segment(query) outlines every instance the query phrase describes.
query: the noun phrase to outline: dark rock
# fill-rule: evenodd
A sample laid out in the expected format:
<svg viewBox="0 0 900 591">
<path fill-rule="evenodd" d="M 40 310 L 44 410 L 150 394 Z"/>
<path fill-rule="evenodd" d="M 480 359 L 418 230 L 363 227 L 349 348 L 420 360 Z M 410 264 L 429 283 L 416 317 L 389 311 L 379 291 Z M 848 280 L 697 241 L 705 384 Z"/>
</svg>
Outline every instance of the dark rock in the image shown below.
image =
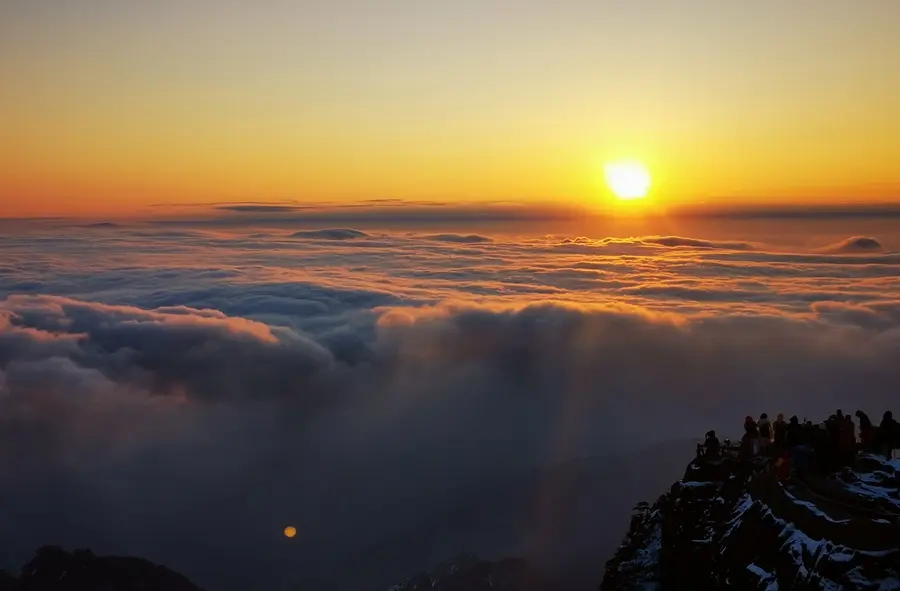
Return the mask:
<svg viewBox="0 0 900 591">
<path fill-rule="evenodd" d="M 68 552 L 57 546 L 46 546 L 37 550 L 34 557 L 24 566 L 18 579 L 6 573 L 0 574 L 0 591 L 186 591 L 202 591 L 185 577 L 164 567 L 142 559 L 127 557 L 98 557 L 89 550 L 78 550 Z"/>
<path fill-rule="evenodd" d="M 16 578 L 5 570 L 0 570 L 0 591 L 14 591 L 18 582 Z"/>
<path fill-rule="evenodd" d="M 390 591 L 558 591 L 558 586 L 550 581 L 539 571 L 531 566 L 527 561 L 519 559 L 505 559 L 497 562 L 483 561 L 471 554 L 465 554 L 460 559 L 436 567 L 431 573 L 421 573 L 399 585 L 392 587 Z"/>
<path fill-rule="evenodd" d="M 735 589 L 840 589 L 845 591 L 900 588 L 900 500 L 884 485 L 893 479 L 897 467 L 874 456 L 860 459 L 852 471 L 832 475 L 795 477 L 780 482 L 764 462 L 749 463 L 728 459 L 713 461 L 696 460 L 687 467 L 685 477 L 651 506 L 637 507 L 630 530 L 613 558 L 607 564 L 600 590 L 619 591 L 654 588 L 704 590 Z"/>
</svg>

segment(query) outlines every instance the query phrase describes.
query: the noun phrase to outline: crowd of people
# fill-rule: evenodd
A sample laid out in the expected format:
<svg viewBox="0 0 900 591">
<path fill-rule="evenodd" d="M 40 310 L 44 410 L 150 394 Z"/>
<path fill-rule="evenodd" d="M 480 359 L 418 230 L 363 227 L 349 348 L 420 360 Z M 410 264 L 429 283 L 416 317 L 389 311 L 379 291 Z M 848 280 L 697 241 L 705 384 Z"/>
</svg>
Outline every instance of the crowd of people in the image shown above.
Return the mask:
<svg viewBox="0 0 900 591">
<path fill-rule="evenodd" d="M 705 442 L 698 447 L 698 454 L 711 459 L 736 451 L 738 458 L 768 457 L 774 458 L 779 469 L 803 471 L 812 468 L 824 470 L 834 470 L 852 464 L 857 453 L 882 454 L 889 458 L 894 449 L 900 448 L 900 423 L 894 419 L 891 411 L 884 412 L 880 425 L 875 426 L 863 411 L 857 409 L 858 428 L 852 417 L 839 409 L 824 422 L 815 424 L 807 420 L 801 422 L 796 415 L 785 421 L 782 413 L 772 422 L 766 413 L 761 414 L 758 421 L 747 415 L 744 422 L 744 433 L 736 450 L 727 439 L 724 446 L 713 431 L 707 432 Z"/>
</svg>

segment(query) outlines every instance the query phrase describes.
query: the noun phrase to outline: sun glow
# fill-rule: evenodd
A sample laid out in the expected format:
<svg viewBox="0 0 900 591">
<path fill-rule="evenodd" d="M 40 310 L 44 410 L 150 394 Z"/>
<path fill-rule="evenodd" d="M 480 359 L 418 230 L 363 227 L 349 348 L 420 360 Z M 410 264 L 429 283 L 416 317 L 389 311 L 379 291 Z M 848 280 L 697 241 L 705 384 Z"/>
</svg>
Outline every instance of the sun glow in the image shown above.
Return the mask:
<svg viewBox="0 0 900 591">
<path fill-rule="evenodd" d="M 604 174 L 607 186 L 619 200 L 633 200 L 645 198 L 649 192 L 651 184 L 651 176 L 645 165 L 635 161 L 620 161 L 604 164 Z"/>
</svg>

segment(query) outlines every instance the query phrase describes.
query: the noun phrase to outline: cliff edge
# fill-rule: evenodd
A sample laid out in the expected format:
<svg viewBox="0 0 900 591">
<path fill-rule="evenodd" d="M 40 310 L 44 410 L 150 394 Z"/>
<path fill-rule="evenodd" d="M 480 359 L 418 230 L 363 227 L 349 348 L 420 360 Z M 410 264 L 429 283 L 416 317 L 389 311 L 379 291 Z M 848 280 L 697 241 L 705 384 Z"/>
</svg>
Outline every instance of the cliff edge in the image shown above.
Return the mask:
<svg viewBox="0 0 900 591">
<path fill-rule="evenodd" d="M 18 577 L 0 569 L 0 591 L 202 591 L 185 577 L 167 568 L 139 558 L 111 556 L 98 556 L 89 550 L 79 550 L 68 552 L 57 546 L 46 546 L 37 550 L 33 558 L 23 566 Z"/>
<path fill-rule="evenodd" d="M 653 504 L 641 503 L 635 508 L 630 529 L 619 549 L 608 563 L 600 589 L 606 591 L 688 589 L 694 590 L 751 589 L 774 591 L 779 589 L 876 590 L 900 590 L 900 461 L 873 455 L 859 455 L 852 465 L 836 473 L 778 478 L 764 459 L 739 461 L 731 457 L 713 459 L 697 458 L 688 465 L 683 478 Z"/>
</svg>

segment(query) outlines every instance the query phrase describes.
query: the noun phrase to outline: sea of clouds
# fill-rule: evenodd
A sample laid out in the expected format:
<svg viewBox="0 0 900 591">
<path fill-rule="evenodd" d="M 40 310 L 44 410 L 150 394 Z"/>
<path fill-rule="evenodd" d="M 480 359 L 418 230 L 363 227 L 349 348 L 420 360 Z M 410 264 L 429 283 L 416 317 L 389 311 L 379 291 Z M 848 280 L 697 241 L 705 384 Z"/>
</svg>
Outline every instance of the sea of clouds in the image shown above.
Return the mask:
<svg viewBox="0 0 900 591">
<path fill-rule="evenodd" d="M 681 473 L 695 438 L 711 427 L 737 436 L 744 414 L 784 412 L 817 419 L 836 408 L 879 416 L 900 393 L 900 252 L 900 222 L 881 222 L 875 237 L 862 222 L 829 221 L 827 232 L 796 228 L 819 221 L 780 220 L 780 231 L 763 221 L 693 226 L 690 233 L 609 234 L 517 232 L 509 224 L 399 225 L 301 225 L 256 218 L 262 209 L 248 206 L 211 221 L 82 223 L 66 220 L 0 221 L 0 541 L 0 559 L 12 567 L 46 542 L 144 556 L 177 569 L 211 589 L 284 588 L 290 582 L 331 581 L 342 589 L 377 589 L 465 549 L 491 556 L 526 553 L 548 567 L 597 584 L 605 561 L 623 535 L 631 504 L 652 498 Z M 290 523 L 300 531 L 292 541 L 279 534 Z"/>
</svg>

